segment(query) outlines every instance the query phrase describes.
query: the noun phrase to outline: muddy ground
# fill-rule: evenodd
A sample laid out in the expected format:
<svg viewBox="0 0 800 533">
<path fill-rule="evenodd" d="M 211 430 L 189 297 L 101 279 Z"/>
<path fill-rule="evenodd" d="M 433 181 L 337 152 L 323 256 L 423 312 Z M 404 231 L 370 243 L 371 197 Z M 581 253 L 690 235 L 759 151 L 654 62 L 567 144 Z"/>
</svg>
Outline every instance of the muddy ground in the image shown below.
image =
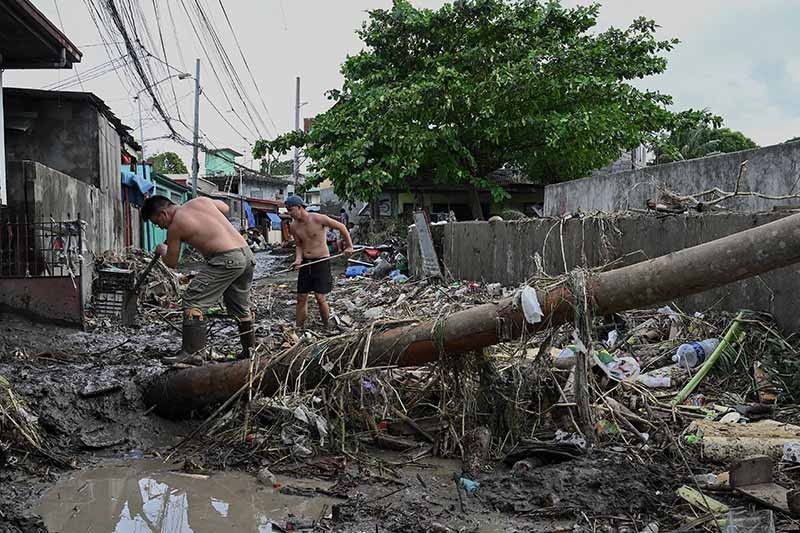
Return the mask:
<svg viewBox="0 0 800 533">
<path fill-rule="evenodd" d="M 39 418 L 43 441 L 42 452 L 17 441 L 0 461 L 0 531 L 46 531 L 46 523 L 35 512 L 59 507 L 49 517 L 50 523 L 87 524 L 110 524 L 120 531 L 213 531 L 226 524 L 233 530 L 265 531 L 263 523 L 271 523 L 274 531 L 285 530 L 293 515 L 313 512 L 316 531 L 368 532 L 447 531 L 499 532 L 530 531 L 642 531 L 654 521 L 665 531 L 679 525 L 675 488 L 686 481 L 687 473 L 668 441 L 649 447 L 605 447 L 563 462 L 542 461 L 531 451 L 533 469 L 512 472 L 499 453 L 483 465 L 474 494 L 458 488 L 462 472 L 461 457 L 435 458 L 422 447 L 402 454 L 364 445 L 355 454 L 267 460 L 250 452 L 246 445 L 211 450 L 199 438 L 172 455 L 171 449 L 205 418 L 209 411 L 196 413 L 193 420 L 167 421 L 148 411 L 141 397 L 142 385 L 165 369 L 159 358 L 179 349 L 179 310 L 146 311 L 140 327 L 125 328 L 99 320 L 83 331 L 37 323 L 9 314 L 0 315 L 0 373 Z M 293 275 L 269 276 L 269 272 L 284 266 L 285 260 L 261 257 L 262 267 L 255 289 L 258 340 L 275 350 L 293 339 Z M 234 356 L 238 348 L 235 325 L 224 318 L 215 318 L 210 330 L 216 360 Z M 161 524 L 137 522 L 133 515 L 134 500 L 140 500 L 140 517 L 148 517 L 148 504 L 158 501 Z M 267 466 L 280 486 L 256 482 L 256 474 Z M 333 311 L 341 316 L 349 311 L 340 294 Z M 115 505 L 94 504 L 113 491 Z M 249 507 L 234 512 L 235 503 L 247 500 Z M 353 298 L 362 308 L 372 305 L 360 296 Z M 218 484 L 219 493 L 208 489 L 208 479 Z M 367 291 L 380 299 L 379 285 Z M 82 498 L 88 486 L 94 493 L 91 499 Z M 120 489 L 132 485 L 134 496 Z"/>
</svg>

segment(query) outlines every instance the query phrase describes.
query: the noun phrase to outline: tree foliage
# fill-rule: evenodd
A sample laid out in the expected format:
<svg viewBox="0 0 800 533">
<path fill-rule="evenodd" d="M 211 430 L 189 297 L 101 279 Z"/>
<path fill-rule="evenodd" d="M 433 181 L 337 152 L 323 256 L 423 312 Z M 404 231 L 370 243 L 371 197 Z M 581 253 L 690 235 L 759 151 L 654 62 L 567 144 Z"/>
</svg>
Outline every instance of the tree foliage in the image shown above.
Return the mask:
<svg viewBox="0 0 800 533">
<path fill-rule="evenodd" d="M 702 110 L 689 109 L 672 115 L 669 125 L 657 136 L 652 145 L 655 156 L 654 164 L 660 164 L 697 158 L 718 153 L 727 153 L 759 147 L 756 143 L 740 132 L 731 130 L 722 126 L 723 120 L 706 109 Z"/>
<path fill-rule="evenodd" d="M 293 160 L 281 160 L 271 157 L 261 159 L 260 168 L 262 173 L 273 176 L 287 176 L 293 174 Z"/>
<path fill-rule="evenodd" d="M 655 22 L 639 17 L 627 28 L 595 32 L 599 5 L 565 8 L 556 1 L 460 0 L 436 10 L 416 9 L 408 0 L 395 0 L 390 10 L 373 10 L 358 33 L 366 48 L 343 63 L 344 86 L 328 92 L 335 105 L 315 119 L 308 133 L 297 131 L 254 145 L 254 157 L 287 152 L 296 145 L 303 148 L 319 181 L 324 176 L 332 180 L 337 195 L 348 200 L 368 200 L 388 186 L 404 187 L 409 179 L 424 179 L 437 183 L 455 183 L 490 189 L 500 199 L 505 191 L 485 177 L 498 168 L 511 167 L 542 183 L 581 177 L 617 158 L 621 148 L 633 147 L 650 139 L 648 132 L 661 131 L 670 116 L 664 107 L 671 102 L 670 96 L 634 88 L 628 81 L 665 71 L 667 61 L 661 56 L 678 41 L 655 39 Z"/>
<path fill-rule="evenodd" d="M 162 174 L 184 174 L 188 173 L 187 167 L 179 156 L 173 152 L 164 152 L 155 155 L 149 158 L 153 166 L 154 172 Z"/>
</svg>

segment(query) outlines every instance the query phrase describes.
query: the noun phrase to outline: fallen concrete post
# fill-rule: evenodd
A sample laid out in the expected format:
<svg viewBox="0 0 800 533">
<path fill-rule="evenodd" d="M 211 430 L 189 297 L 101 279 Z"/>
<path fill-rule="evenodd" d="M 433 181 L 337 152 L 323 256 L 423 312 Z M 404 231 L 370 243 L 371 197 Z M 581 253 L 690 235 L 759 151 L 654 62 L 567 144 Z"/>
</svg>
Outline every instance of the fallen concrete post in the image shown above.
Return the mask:
<svg viewBox="0 0 800 533">
<path fill-rule="evenodd" d="M 647 261 L 590 276 L 587 280 L 588 298 L 594 314 L 598 315 L 650 306 L 707 290 L 793 264 L 800 261 L 800 213 L 729 236 Z M 573 296 L 569 287 L 563 285 L 547 292 L 537 291 L 544 318 L 539 324 L 528 324 L 514 298 L 481 305 L 458 312 L 437 323 L 429 321 L 376 333 L 371 340 L 368 362 L 370 366 L 420 366 L 437 360 L 442 350 L 451 354 L 465 353 L 502 342 L 501 334 L 513 336 L 521 334 L 524 329 L 531 332 L 573 320 Z M 161 416 L 176 417 L 183 416 L 193 409 L 226 400 L 246 382 L 250 361 L 243 361 L 165 373 L 154 381 L 145 394 L 145 398 Z M 273 394 L 291 371 L 289 365 L 277 365 L 266 372 L 261 388 L 264 393 Z M 319 371 L 317 381 L 322 378 L 324 372 Z"/>
</svg>

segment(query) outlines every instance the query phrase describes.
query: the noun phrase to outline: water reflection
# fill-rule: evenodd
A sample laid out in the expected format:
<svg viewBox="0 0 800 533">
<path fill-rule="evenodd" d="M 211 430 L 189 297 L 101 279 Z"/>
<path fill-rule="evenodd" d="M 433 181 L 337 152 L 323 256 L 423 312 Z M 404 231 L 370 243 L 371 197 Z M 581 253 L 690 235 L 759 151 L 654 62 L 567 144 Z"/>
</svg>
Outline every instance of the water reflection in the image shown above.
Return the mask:
<svg viewBox="0 0 800 533">
<path fill-rule="evenodd" d="M 91 532 L 140 533 L 216 532 L 224 530 L 270 532 L 272 522 L 283 526 L 289 514 L 309 520 L 317 520 L 325 505 L 330 506 L 337 501 L 326 498 L 303 498 L 283 495 L 257 483 L 252 476 L 235 473 L 220 473 L 209 477 L 183 474 L 169 471 L 174 467 L 153 461 L 136 461 L 124 466 L 108 466 L 82 471 L 56 485 L 43 496 L 36 510 L 41 515 L 50 531 L 64 533 Z M 321 483 L 303 483 L 292 480 L 291 484 L 297 486 L 325 486 Z"/>
</svg>

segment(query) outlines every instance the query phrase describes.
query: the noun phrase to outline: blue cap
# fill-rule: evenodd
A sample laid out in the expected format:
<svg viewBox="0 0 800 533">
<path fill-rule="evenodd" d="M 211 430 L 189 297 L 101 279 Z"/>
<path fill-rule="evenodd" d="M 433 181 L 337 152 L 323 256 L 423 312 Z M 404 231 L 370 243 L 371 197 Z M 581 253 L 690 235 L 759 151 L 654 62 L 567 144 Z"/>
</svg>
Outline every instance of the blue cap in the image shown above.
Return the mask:
<svg viewBox="0 0 800 533">
<path fill-rule="evenodd" d="M 296 195 L 290 195 L 285 201 L 285 205 L 287 208 L 295 206 L 299 206 L 306 207 L 306 205 L 302 198 Z"/>
</svg>

